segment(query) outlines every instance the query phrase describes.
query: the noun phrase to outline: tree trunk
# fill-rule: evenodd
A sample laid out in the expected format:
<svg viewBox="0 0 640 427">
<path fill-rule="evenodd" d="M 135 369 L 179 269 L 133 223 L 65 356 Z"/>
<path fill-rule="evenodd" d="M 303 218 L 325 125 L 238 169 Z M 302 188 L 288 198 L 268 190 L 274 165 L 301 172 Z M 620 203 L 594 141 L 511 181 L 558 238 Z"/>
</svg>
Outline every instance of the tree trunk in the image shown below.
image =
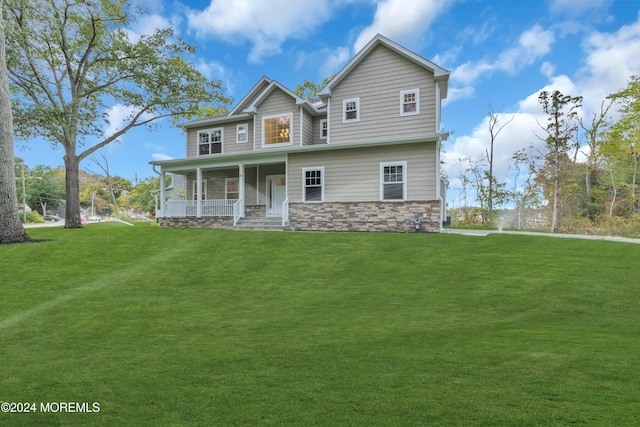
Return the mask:
<svg viewBox="0 0 640 427">
<path fill-rule="evenodd" d="M 65 169 L 66 195 L 66 209 L 65 228 L 83 228 L 80 214 L 79 197 L 79 164 L 80 160 L 75 153 L 68 153 L 64 155 Z"/>
<path fill-rule="evenodd" d="M 8 80 L 6 68 L 4 22 L 0 14 L 0 243 L 23 243 L 31 240 L 25 231 L 19 217 L 16 189 L 14 161 L 14 147 L 12 114 Z M 0 11 L 3 11 L 3 0 L 0 0 Z"/>
</svg>

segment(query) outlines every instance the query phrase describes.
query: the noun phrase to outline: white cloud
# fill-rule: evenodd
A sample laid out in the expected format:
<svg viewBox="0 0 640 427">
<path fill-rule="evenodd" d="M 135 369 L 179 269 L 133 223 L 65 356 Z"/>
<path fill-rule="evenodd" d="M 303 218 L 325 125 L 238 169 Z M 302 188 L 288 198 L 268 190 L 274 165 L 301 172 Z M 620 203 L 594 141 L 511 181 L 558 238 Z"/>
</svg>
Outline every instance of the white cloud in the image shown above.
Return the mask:
<svg viewBox="0 0 640 427">
<path fill-rule="evenodd" d="M 448 93 L 447 98 L 444 99 L 442 105 L 445 106 L 451 103 L 461 99 L 467 99 L 472 97 L 475 93 L 475 88 L 468 86 L 460 88 L 452 87 L 448 88 Z"/>
<path fill-rule="evenodd" d="M 327 52 L 326 59 L 321 68 L 321 74 L 327 77 L 339 71 L 344 64 L 350 59 L 350 52 L 348 47 L 339 47 L 331 51 Z"/>
<path fill-rule="evenodd" d="M 582 0 L 578 1 L 574 0 L 551 0 L 549 4 L 550 11 L 566 13 L 573 15 L 579 15 L 592 10 L 604 10 L 611 2 L 611 0 Z"/>
<path fill-rule="evenodd" d="M 510 74 L 514 74 L 521 70 L 525 66 L 533 64 L 536 60 L 550 52 L 552 44 L 556 41 L 552 31 L 544 30 L 540 25 L 535 25 L 530 29 L 523 32 L 520 36 L 517 45 L 507 49 L 500 53 L 494 62 L 483 60 L 476 62 L 468 62 L 461 65 L 454 70 L 451 75 L 451 80 L 455 83 L 460 83 L 468 85 L 474 82 L 483 75 L 497 71 L 502 71 Z"/>
<path fill-rule="evenodd" d="M 373 23 L 361 31 L 354 45 L 355 53 L 360 50 L 378 33 L 406 47 L 415 48 L 416 41 L 439 15 L 445 11 L 453 2 L 453 0 L 422 0 L 418 1 L 396 0 L 383 0 L 377 2 L 377 7 Z"/>
<path fill-rule="evenodd" d="M 134 107 L 121 105 L 122 104 L 116 104 L 107 110 L 108 123 L 104 132 L 105 137 L 109 137 L 123 128 L 130 123 L 131 119 L 137 111 Z M 148 114 L 143 114 L 142 119 L 148 119 L 152 117 Z M 122 142 L 122 136 L 118 139 Z"/>
<path fill-rule="evenodd" d="M 165 29 L 173 26 L 171 22 L 162 16 L 155 14 L 151 14 L 149 15 L 143 15 L 136 20 L 131 27 L 125 30 L 132 42 L 136 42 L 144 35 L 151 35 L 158 29 Z"/>
<path fill-rule="evenodd" d="M 585 105 L 594 110 L 599 109 L 601 103 L 609 94 L 617 92 L 626 86 L 631 76 L 640 74 L 640 22 L 640 12 L 635 23 L 623 26 L 614 33 L 592 33 L 586 40 L 584 45 L 587 55 L 584 61 L 585 65 L 579 73 L 580 80 L 577 85 L 585 100 Z"/>
<path fill-rule="evenodd" d="M 203 10 L 188 10 L 187 15 L 189 28 L 194 31 L 200 37 L 213 36 L 220 37 L 230 40 L 247 40 L 253 45 L 248 57 L 250 63 L 259 63 L 263 57 L 280 53 L 282 43 L 290 37 L 303 37 L 309 34 L 317 27 L 330 19 L 333 9 L 342 4 L 337 0 L 298 0 L 294 2 L 287 0 L 238 0 L 231 2 L 223 0 L 211 0 L 210 4 Z"/>
<path fill-rule="evenodd" d="M 174 157 L 164 153 L 154 153 L 150 156 L 152 156 L 152 159 L 157 161 L 168 160 L 174 159 Z"/>
</svg>

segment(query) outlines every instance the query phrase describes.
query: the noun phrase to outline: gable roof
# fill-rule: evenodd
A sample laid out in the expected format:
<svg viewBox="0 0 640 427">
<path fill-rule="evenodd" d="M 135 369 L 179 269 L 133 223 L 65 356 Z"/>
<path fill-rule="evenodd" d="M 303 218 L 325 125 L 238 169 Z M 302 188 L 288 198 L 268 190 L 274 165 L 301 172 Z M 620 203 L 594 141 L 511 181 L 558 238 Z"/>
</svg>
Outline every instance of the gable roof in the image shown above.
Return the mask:
<svg viewBox="0 0 640 427">
<path fill-rule="evenodd" d="M 275 80 L 272 80 L 268 86 L 257 96 L 253 100 L 250 104 L 245 107 L 242 112 L 251 114 L 255 114 L 260 104 L 265 101 L 274 90 L 279 89 L 294 99 L 297 105 L 301 106 L 311 113 L 315 114 L 319 112 L 318 107 L 311 102 L 300 97 L 295 93 Z"/>
<path fill-rule="evenodd" d="M 349 61 L 321 90 L 318 94 L 322 99 L 331 96 L 332 89 L 337 85 L 365 58 L 379 45 L 385 46 L 398 54 L 424 68 L 434 73 L 435 80 L 439 83 L 441 90 L 441 95 L 442 99 L 446 98 L 448 86 L 449 71 L 422 57 L 394 42 L 379 34 L 378 34 Z"/>
</svg>

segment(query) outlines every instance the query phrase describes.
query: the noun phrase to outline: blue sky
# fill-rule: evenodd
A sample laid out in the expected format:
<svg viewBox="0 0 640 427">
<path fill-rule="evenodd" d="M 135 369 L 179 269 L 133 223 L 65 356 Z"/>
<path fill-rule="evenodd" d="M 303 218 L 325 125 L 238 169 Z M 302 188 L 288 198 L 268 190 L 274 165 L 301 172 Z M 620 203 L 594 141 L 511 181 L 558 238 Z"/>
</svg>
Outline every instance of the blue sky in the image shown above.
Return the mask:
<svg viewBox="0 0 640 427">
<path fill-rule="evenodd" d="M 490 106 L 499 114 L 500 124 L 514 118 L 496 140 L 496 176 L 510 182 L 509 158 L 517 149 L 541 143 L 533 133 L 544 120 L 536 98 L 541 90 L 559 90 L 565 94 L 584 97 L 583 116 L 587 118 L 596 110 L 607 95 L 625 87 L 630 76 L 640 74 L 640 0 L 521 0 L 517 1 L 439 0 L 196 0 L 181 3 L 168 0 L 137 0 L 150 11 L 129 29 L 132 35 L 148 33 L 155 27 L 172 26 L 189 43 L 197 47 L 196 55 L 190 59 L 208 78 L 222 80 L 228 95 L 239 101 L 264 74 L 292 89 L 306 79 L 318 82 L 337 71 L 377 33 L 381 34 L 451 71 L 449 95 L 443 106 L 442 123 L 452 134 L 444 146 L 445 169 L 451 181 L 449 199 L 455 207 L 460 197 L 458 178 L 461 168 L 456 160 L 464 156 L 476 158 L 484 152 L 488 139 L 487 117 Z M 185 157 L 185 140 L 181 131 L 162 121 L 157 131 L 135 130 L 125 135 L 119 142 L 98 151 L 106 156 L 112 173 L 131 179 L 155 175 L 148 162 L 152 160 Z M 39 164 L 62 166 L 63 149 L 36 140 L 16 143 L 16 156 L 22 157 L 30 168 Z M 113 106 L 111 120 L 114 127 L 127 107 Z M 80 164 L 83 169 L 99 170 L 89 159 Z"/>
</svg>

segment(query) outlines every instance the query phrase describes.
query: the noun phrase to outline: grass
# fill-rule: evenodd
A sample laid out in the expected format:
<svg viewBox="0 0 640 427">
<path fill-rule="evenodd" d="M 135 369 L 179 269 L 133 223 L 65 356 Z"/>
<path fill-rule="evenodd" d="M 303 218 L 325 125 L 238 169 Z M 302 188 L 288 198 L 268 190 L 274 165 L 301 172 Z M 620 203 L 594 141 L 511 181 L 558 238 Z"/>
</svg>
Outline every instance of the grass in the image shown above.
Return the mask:
<svg viewBox="0 0 640 427">
<path fill-rule="evenodd" d="M 31 237 L 54 240 L 35 244 L 0 246 L 0 402 L 99 402 L 100 413 L 0 413 L 2 426 L 123 425 L 148 426 L 169 425 L 292 425 L 407 426 L 639 425 L 640 377 L 638 361 L 640 350 L 640 245 L 622 243 L 513 235 L 492 235 L 485 237 L 422 234 L 243 232 L 239 231 L 163 229 L 148 225 L 91 224 L 80 230 L 49 228 L 29 230 Z"/>
</svg>

